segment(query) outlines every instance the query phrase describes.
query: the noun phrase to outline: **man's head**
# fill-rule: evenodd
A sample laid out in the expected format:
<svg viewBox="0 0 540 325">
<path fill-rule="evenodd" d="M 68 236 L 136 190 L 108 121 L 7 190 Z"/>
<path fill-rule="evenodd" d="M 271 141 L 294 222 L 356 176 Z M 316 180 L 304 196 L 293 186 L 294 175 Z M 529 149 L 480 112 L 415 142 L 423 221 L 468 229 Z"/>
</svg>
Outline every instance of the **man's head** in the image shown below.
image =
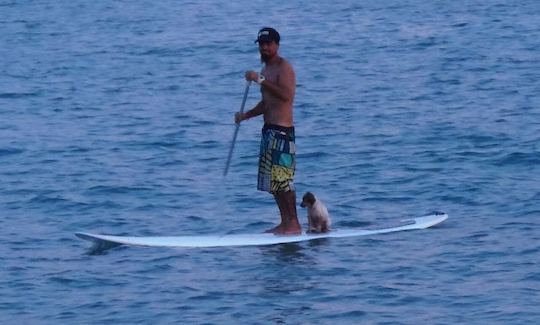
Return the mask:
<svg viewBox="0 0 540 325">
<path fill-rule="evenodd" d="M 269 27 L 264 27 L 259 31 L 257 39 L 255 42 L 259 44 L 259 49 L 261 57 L 262 62 L 266 63 L 277 54 L 279 48 L 280 36 L 278 32 L 274 29 Z"/>
<path fill-rule="evenodd" d="M 275 41 L 274 42 L 279 45 L 280 40 L 280 36 L 278 32 L 273 28 L 269 27 L 264 27 L 259 31 L 257 39 L 254 43 L 269 42 Z"/>
</svg>

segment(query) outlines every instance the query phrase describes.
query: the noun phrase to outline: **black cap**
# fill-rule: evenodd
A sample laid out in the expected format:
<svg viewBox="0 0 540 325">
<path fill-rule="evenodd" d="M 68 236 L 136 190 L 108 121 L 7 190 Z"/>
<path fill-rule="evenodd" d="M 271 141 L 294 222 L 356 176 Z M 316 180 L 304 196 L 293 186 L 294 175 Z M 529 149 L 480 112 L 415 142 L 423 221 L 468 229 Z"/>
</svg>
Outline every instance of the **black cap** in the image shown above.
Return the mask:
<svg viewBox="0 0 540 325">
<path fill-rule="evenodd" d="M 269 27 L 264 27 L 259 31 L 257 39 L 254 43 L 261 42 L 268 42 L 275 41 L 278 45 L 280 41 L 280 36 L 278 32 L 274 29 Z"/>
</svg>

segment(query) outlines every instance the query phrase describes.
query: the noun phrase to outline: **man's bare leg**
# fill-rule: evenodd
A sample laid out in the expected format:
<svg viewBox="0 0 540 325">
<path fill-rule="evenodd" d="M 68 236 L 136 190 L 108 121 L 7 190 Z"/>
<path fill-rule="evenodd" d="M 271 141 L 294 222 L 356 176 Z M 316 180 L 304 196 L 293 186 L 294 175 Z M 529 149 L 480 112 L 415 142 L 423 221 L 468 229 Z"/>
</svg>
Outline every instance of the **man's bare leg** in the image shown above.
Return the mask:
<svg viewBox="0 0 540 325">
<path fill-rule="evenodd" d="M 296 193 L 293 191 L 289 191 L 285 192 L 280 192 L 275 194 L 275 199 L 277 204 L 280 211 L 281 219 L 281 223 L 277 226 L 267 231 L 276 234 L 292 235 L 293 234 L 301 234 L 301 226 L 298 220 L 297 214 L 296 203 Z"/>
</svg>

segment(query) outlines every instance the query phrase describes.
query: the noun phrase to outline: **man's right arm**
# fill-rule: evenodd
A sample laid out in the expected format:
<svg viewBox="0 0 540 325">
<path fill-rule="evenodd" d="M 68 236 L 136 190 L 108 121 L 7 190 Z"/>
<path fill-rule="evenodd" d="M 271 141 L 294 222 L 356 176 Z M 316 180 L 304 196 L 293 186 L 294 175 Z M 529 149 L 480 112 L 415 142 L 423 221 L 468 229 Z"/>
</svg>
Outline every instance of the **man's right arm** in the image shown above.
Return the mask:
<svg viewBox="0 0 540 325">
<path fill-rule="evenodd" d="M 235 123 L 240 123 L 241 121 L 249 119 L 253 117 L 261 115 L 265 113 L 266 108 L 263 101 L 261 100 L 254 108 L 246 112 L 242 113 L 238 112 L 235 116 Z"/>
</svg>

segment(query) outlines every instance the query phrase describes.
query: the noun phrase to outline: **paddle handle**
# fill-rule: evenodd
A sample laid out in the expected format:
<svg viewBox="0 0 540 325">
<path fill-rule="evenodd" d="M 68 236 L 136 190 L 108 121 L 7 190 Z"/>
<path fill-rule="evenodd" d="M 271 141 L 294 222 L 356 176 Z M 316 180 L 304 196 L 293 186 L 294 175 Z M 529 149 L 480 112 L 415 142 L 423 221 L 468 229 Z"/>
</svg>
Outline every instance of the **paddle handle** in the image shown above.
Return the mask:
<svg viewBox="0 0 540 325">
<path fill-rule="evenodd" d="M 240 125 L 240 122 L 236 124 L 234 133 L 233 138 L 229 152 L 224 172 L 225 177 L 228 173 L 232 156 L 236 141 Z M 241 106 L 239 113 L 243 113 L 248 94 L 251 81 L 247 81 L 246 85 Z"/>
</svg>

